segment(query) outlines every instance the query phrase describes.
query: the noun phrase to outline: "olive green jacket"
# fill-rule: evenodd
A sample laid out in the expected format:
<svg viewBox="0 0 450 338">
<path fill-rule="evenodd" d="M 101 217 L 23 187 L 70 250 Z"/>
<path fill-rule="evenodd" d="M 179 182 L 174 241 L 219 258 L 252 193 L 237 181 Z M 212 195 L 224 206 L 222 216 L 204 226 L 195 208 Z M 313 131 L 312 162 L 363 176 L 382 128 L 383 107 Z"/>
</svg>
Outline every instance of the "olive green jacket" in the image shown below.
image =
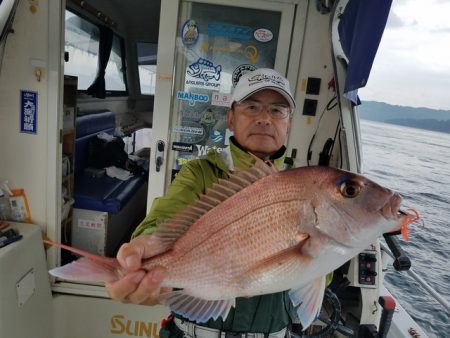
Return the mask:
<svg viewBox="0 0 450 338">
<path fill-rule="evenodd" d="M 229 171 L 235 168 L 246 169 L 250 163 L 254 163 L 255 159 L 232 142 L 230 147 L 220 153 L 213 151 L 209 152 L 206 158 L 189 161 L 185 164 L 169 187 L 165 195 L 154 200 L 150 213 L 136 229 L 133 235 L 134 237 L 143 234 L 152 234 L 158 224 L 170 217 L 195 200 L 216 182 L 218 178 L 227 178 Z M 236 307 L 232 308 L 225 321 L 221 318 L 210 321 L 202 325 L 226 331 L 245 332 L 260 332 L 265 333 L 276 332 L 289 325 L 296 316 L 295 311 L 286 291 L 279 293 L 248 298 L 237 298 Z M 278 169 L 284 169 L 285 149 L 284 146 L 279 157 L 271 160 Z M 168 334 L 172 337 L 176 334 Z"/>
</svg>

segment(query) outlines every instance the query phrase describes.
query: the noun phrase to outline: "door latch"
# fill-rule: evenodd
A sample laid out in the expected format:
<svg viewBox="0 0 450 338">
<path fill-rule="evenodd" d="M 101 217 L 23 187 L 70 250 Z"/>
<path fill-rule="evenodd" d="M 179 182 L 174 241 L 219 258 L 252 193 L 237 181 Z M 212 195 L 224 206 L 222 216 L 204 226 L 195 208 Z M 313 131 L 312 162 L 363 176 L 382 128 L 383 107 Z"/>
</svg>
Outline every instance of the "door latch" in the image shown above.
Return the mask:
<svg viewBox="0 0 450 338">
<path fill-rule="evenodd" d="M 164 161 L 164 156 L 165 142 L 161 140 L 158 140 L 157 142 L 155 155 L 156 171 L 159 172 Z"/>
</svg>

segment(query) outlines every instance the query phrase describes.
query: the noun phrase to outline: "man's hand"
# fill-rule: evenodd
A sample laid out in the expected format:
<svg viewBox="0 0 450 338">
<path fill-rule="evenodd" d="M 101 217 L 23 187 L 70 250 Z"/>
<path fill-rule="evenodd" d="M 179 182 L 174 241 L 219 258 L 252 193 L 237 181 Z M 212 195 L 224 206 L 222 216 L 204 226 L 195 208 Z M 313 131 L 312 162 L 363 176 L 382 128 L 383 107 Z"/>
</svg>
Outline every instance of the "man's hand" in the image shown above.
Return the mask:
<svg viewBox="0 0 450 338">
<path fill-rule="evenodd" d="M 126 303 L 130 303 L 148 305 L 155 305 L 159 303 L 158 298 L 160 294 L 171 290 L 167 288 L 161 288 L 161 283 L 166 276 L 166 270 L 162 267 L 157 267 L 147 272 L 141 268 L 141 261 L 147 257 L 146 254 L 150 236 L 146 235 L 142 235 L 134 239 L 130 242 L 122 245 L 117 255 L 117 258 L 121 266 L 130 272 L 118 281 L 106 283 L 106 289 L 111 298 Z"/>
</svg>

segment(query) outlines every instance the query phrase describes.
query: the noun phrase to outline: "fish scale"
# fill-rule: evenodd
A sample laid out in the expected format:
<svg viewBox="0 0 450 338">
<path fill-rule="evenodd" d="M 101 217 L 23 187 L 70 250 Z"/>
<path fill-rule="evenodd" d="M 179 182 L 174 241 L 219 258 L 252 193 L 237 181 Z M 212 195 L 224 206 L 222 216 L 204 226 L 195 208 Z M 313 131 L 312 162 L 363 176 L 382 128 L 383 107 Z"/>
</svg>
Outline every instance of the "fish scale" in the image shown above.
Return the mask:
<svg viewBox="0 0 450 338">
<path fill-rule="evenodd" d="M 202 241 L 208 236 L 208 232 L 204 230 L 206 226 L 210 229 L 220 228 L 227 224 L 232 223 L 235 219 L 251 213 L 255 210 L 263 208 L 268 205 L 296 198 L 300 195 L 298 189 L 282 175 L 275 174 L 264 178 L 231 197 L 216 207 L 213 213 L 209 213 L 206 221 L 204 217 L 200 219 L 189 228 L 190 237 L 184 236 L 178 239 L 174 247 L 175 250 L 186 250 L 184 246 L 192 248 L 196 246 L 198 242 Z M 269 188 L 274 186 L 289 187 L 274 192 Z M 266 197 L 262 200 L 260 196 Z M 271 193 L 264 193 L 269 190 Z M 234 210 L 234 212 L 229 212 L 229 210 Z M 290 179 L 295 179 L 295 176 Z"/>
<path fill-rule="evenodd" d="M 226 298 L 232 292 L 243 295 L 252 293 L 252 291 L 243 289 L 239 284 L 242 275 L 264 260 L 296 244 L 294 237 L 302 230 L 298 226 L 300 222 L 299 206 L 303 201 L 295 200 L 273 203 L 263 207 L 264 203 L 257 201 L 255 210 L 242 217 L 235 215 L 233 221 L 211 236 L 206 240 L 198 244 L 198 249 L 188 248 L 187 252 L 179 248 L 162 256 L 157 260 L 151 262 L 152 265 L 161 265 L 167 267 L 173 266 L 163 285 L 189 288 L 198 284 L 202 285 L 204 297 L 209 299 L 209 289 L 216 289 L 218 284 L 223 284 L 222 292 Z M 198 221 L 207 224 L 211 217 L 215 218 L 218 215 L 207 213 Z M 274 199 L 287 199 L 285 195 L 280 195 Z M 252 205 L 251 201 L 247 200 L 248 205 Z M 200 282 L 198 276 L 202 276 Z M 226 221 L 222 217 L 222 222 Z"/>
</svg>

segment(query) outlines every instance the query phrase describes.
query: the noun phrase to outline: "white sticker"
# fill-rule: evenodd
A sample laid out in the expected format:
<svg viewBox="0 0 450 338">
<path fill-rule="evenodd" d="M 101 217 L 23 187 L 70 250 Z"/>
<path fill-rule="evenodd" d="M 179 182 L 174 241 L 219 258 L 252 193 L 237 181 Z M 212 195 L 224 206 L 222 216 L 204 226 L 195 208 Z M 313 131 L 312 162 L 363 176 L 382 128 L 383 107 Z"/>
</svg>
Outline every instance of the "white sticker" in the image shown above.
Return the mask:
<svg viewBox="0 0 450 338">
<path fill-rule="evenodd" d="M 78 222 L 78 227 L 83 228 L 91 229 L 96 230 L 100 230 L 105 228 L 105 226 L 104 222 L 100 221 L 85 219 L 79 219 Z"/>
<path fill-rule="evenodd" d="M 229 107 L 231 102 L 230 103 L 231 98 L 231 94 L 223 94 L 219 92 L 213 92 L 211 99 L 212 101 L 212 105 L 218 106 Z"/>
<path fill-rule="evenodd" d="M 270 30 L 263 28 L 262 28 L 255 30 L 254 35 L 254 36 L 257 41 L 264 42 L 268 42 L 272 40 L 273 38 L 273 34 Z"/>
<path fill-rule="evenodd" d="M 203 127 L 184 126 L 176 126 L 173 128 L 173 132 L 185 134 L 199 135 L 203 135 L 204 134 L 204 130 Z"/>
</svg>

